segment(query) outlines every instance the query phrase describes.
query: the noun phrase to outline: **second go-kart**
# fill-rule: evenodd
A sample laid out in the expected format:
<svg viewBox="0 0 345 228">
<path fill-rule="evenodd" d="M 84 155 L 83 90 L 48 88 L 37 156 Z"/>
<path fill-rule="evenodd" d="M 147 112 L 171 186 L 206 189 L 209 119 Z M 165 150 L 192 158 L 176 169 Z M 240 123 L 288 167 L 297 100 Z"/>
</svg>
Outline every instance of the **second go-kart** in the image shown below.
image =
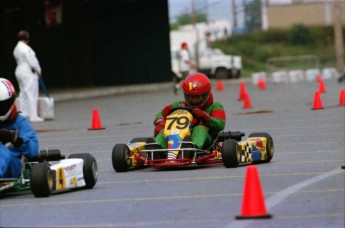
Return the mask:
<svg viewBox="0 0 345 228">
<path fill-rule="evenodd" d="M 238 165 L 267 162 L 270 162 L 274 153 L 274 146 L 272 136 L 265 132 L 261 132 L 251 133 L 246 140 L 241 141 L 245 133 L 237 131 L 224 131 L 219 133 L 208 148 L 198 149 L 190 139 L 193 117 L 191 113 L 191 109 L 186 107 L 178 107 L 171 110 L 166 120 L 164 135 L 167 141 L 168 149 L 162 149 L 155 141 L 152 137 L 147 137 L 133 138 L 129 143 L 117 144 L 113 147 L 112 154 L 112 163 L 113 167 L 116 172 L 125 172 L 133 169 L 147 167 L 166 168 L 179 167 L 183 167 L 191 165 L 199 165 L 217 163 L 223 163 L 226 168 L 232 168 L 240 166 Z"/>
<path fill-rule="evenodd" d="M 94 157 L 88 153 L 71 154 L 68 158 L 61 154 L 59 150 L 41 150 L 38 157 L 29 160 L 27 159 L 23 159 L 23 168 L 22 175 L 18 178 L 0 178 L 0 194 L 4 193 L 26 191 L 31 190 L 36 197 L 46 197 L 53 193 L 76 189 L 84 188 L 89 189 L 93 188 L 97 181 L 98 173 L 97 163 Z"/>
</svg>

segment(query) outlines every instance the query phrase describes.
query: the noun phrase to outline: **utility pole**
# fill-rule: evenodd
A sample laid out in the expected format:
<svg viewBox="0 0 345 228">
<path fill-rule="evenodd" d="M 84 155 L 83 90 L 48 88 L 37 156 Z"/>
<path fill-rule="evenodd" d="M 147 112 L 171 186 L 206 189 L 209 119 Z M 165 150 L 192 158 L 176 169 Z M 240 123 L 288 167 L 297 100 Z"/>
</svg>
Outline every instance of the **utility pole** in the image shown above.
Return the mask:
<svg viewBox="0 0 345 228">
<path fill-rule="evenodd" d="M 333 8 L 334 22 L 333 20 L 334 26 L 335 47 L 336 61 L 336 68 L 338 72 L 340 78 L 345 77 L 344 74 L 344 46 L 343 42 L 342 25 L 342 9 L 343 1 L 337 0 L 333 0 Z"/>
<path fill-rule="evenodd" d="M 196 63 L 199 64 L 199 34 L 196 24 L 196 19 L 195 4 L 195 0 L 191 0 L 192 8 L 192 20 L 193 28 L 196 34 L 196 42 L 194 46 L 195 52 Z"/>
<path fill-rule="evenodd" d="M 194 30 L 196 26 L 196 20 L 195 5 L 195 0 L 191 0 L 192 2 L 191 1 L 192 9 L 192 23 Z"/>
<path fill-rule="evenodd" d="M 267 1 L 265 0 L 261 0 L 261 29 L 265 31 L 268 29 L 268 24 L 267 7 Z"/>
<path fill-rule="evenodd" d="M 237 14 L 236 3 L 235 1 L 237 0 L 232 0 L 232 10 L 233 18 L 232 25 L 233 23 L 233 28 L 236 28 L 237 26 Z"/>
</svg>

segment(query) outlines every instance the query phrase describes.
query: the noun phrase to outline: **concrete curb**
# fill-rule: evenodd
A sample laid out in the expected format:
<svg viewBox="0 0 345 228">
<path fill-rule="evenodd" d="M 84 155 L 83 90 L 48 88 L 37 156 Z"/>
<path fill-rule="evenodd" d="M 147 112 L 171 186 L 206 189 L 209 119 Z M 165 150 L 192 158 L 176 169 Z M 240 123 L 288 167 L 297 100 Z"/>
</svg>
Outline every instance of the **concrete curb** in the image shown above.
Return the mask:
<svg viewBox="0 0 345 228">
<path fill-rule="evenodd" d="M 119 95 L 128 93 L 145 92 L 155 91 L 168 89 L 172 90 L 172 86 L 171 81 L 167 83 L 156 83 L 152 84 L 132 85 L 121 86 L 105 87 L 79 88 L 81 89 L 71 89 L 52 91 L 51 95 L 56 102 L 65 101 L 73 99 L 83 99 L 99 97 L 115 95 Z"/>
<path fill-rule="evenodd" d="M 161 83 L 140 84 L 134 85 L 113 86 L 105 87 L 95 87 L 71 89 L 51 90 L 51 97 L 53 97 L 55 102 L 66 101 L 73 99 L 83 99 L 100 97 L 107 96 L 118 95 L 130 93 L 145 92 L 160 91 L 164 91 L 164 90 L 173 92 L 172 89 L 173 86 L 171 82 L 165 82 Z M 249 78 L 243 78 L 239 79 L 227 79 L 223 80 L 224 84 L 235 84 L 241 81 L 249 81 Z M 211 79 L 213 89 L 215 89 L 219 80 Z M 44 96 L 43 94 L 40 95 Z"/>
</svg>

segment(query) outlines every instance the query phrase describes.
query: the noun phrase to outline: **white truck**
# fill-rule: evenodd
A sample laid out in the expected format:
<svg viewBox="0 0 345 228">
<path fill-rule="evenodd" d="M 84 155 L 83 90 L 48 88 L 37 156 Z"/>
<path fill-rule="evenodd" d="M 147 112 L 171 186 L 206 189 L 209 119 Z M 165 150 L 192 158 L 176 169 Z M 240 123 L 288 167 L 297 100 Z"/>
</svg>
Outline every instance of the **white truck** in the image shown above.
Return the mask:
<svg viewBox="0 0 345 228">
<path fill-rule="evenodd" d="M 242 68 L 242 60 L 240 56 L 226 55 L 219 49 L 213 49 L 208 47 L 205 37 L 201 34 L 197 38 L 197 33 L 191 29 L 185 30 L 171 31 L 170 34 L 171 62 L 173 74 L 179 76 L 179 59 L 178 61 L 180 48 L 182 42 L 187 42 L 189 47 L 190 52 L 192 59 L 198 64 L 199 68 L 194 70 L 201 72 L 205 74 L 211 78 L 221 79 L 232 78 L 239 78 L 241 74 Z"/>
</svg>

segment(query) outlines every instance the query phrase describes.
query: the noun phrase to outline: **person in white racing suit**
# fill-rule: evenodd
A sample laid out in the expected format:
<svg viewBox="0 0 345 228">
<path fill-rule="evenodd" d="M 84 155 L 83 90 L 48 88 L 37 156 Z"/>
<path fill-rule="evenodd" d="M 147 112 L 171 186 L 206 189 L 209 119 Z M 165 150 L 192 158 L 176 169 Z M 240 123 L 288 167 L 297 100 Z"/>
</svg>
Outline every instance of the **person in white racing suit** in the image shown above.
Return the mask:
<svg viewBox="0 0 345 228">
<path fill-rule="evenodd" d="M 39 84 L 38 80 L 42 75 L 41 68 L 39 62 L 36 57 L 36 54 L 28 44 L 29 42 L 29 33 L 23 30 L 18 32 L 18 42 L 13 52 L 14 57 L 17 63 L 17 66 L 15 70 L 15 75 L 18 82 L 20 92 L 19 96 L 20 102 L 19 108 L 23 115 L 23 116 L 28 117 L 31 122 L 41 122 L 45 119 L 40 118 L 37 113 L 37 108 L 39 92 Z"/>
<path fill-rule="evenodd" d="M 32 158 L 38 156 L 39 152 L 39 143 L 37 135 L 30 123 L 27 119 L 17 112 L 17 109 L 14 101 L 16 96 L 15 89 L 10 81 L 4 78 L 0 78 L 0 178 L 16 178 L 20 176 L 23 168 L 22 166 L 21 157 Z"/>
</svg>

